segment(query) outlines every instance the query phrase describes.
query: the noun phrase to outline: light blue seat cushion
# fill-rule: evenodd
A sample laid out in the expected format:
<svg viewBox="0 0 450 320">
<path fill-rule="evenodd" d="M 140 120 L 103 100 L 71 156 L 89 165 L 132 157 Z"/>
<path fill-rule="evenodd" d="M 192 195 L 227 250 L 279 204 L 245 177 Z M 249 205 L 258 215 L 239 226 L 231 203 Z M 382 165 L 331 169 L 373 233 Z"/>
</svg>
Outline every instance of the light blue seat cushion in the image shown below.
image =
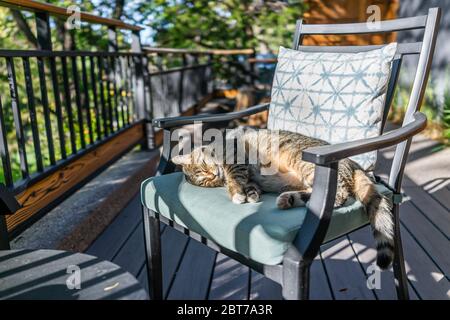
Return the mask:
<svg viewBox="0 0 450 320">
<path fill-rule="evenodd" d="M 286 210 L 279 210 L 276 206 L 276 194 L 263 194 L 262 199 L 259 203 L 236 204 L 231 202 L 225 188 L 205 188 L 192 185 L 187 182 L 182 173 L 173 173 L 166 175 L 150 178 L 143 182 L 141 188 L 141 198 L 144 206 L 185 227 L 205 237 L 226 248 L 239 253 L 255 261 L 269 265 L 274 265 L 280 263 L 284 254 L 297 234 L 304 220 L 306 212 L 304 207 Z M 326 239 L 330 240 L 363 225 L 368 222 L 362 203 L 353 200 L 348 202 L 345 207 L 335 208 Z M 389 196 L 390 191 L 381 184 L 376 187 L 385 194 Z"/>
</svg>

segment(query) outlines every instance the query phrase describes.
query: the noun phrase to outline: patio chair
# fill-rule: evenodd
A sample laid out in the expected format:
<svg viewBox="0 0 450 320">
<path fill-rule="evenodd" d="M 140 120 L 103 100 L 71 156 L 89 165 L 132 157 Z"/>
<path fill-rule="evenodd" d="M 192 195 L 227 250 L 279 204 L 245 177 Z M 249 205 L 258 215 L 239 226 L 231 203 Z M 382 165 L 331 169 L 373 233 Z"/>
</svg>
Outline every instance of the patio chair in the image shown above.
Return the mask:
<svg viewBox="0 0 450 320">
<path fill-rule="evenodd" d="M 333 207 L 336 192 L 338 160 L 396 145 L 396 149 L 388 182 L 379 181 L 378 187 L 393 198 L 393 214 L 395 226 L 394 257 L 393 266 L 398 299 L 409 299 L 400 232 L 399 212 L 402 178 L 412 137 L 425 128 L 427 119 L 419 110 L 424 96 L 434 50 L 440 16 L 440 8 L 431 8 L 427 15 L 393 20 L 382 21 L 377 29 L 372 29 L 365 23 L 318 25 L 303 24 L 301 19 L 297 23 L 293 49 L 305 52 L 320 52 L 351 53 L 366 52 L 383 47 L 378 45 L 358 46 L 302 46 L 302 37 L 308 35 L 331 34 L 339 35 L 396 32 L 415 29 L 424 31 L 422 42 L 398 44 L 391 66 L 382 117 L 381 133 L 373 137 L 307 149 L 303 154 L 302 159 L 315 164 L 315 171 L 312 195 L 306 207 L 290 209 L 291 217 L 297 213 L 299 221 L 288 221 L 277 214 L 271 215 L 266 211 L 274 210 L 275 195 L 263 195 L 261 204 L 236 205 L 229 201 L 223 188 L 200 188 L 186 183 L 181 173 L 174 171 L 176 167 L 170 162 L 171 151 L 175 144 L 171 139 L 171 132 L 177 127 L 200 121 L 207 124 L 241 118 L 267 110 L 273 112 L 271 104 L 258 105 L 242 111 L 219 115 L 208 115 L 154 119 L 153 125 L 164 130 L 163 149 L 157 175 L 143 182 L 141 190 L 150 295 L 154 299 L 163 299 L 160 233 L 160 221 L 171 226 L 208 246 L 233 258 L 270 278 L 282 286 L 282 294 L 285 299 L 309 299 L 309 271 L 311 263 L 318 253 L 321 245 L 368 224 L 367 218 L 361 220 L 361 209 L 358 205 L 343 209 L 344 213 Z M 392 100 L 402 60 L 405 55 L 418 55 L 419 59 L 410 97 L 402 127 L 386 133 L 382 132 Z M 279 222 L 279 218 L 288 225 L 284 228 Z M 292 238 L 287 234 L 293 230 Z M 226 211 L 233 212 L 232 218 Z"/>
</svg>

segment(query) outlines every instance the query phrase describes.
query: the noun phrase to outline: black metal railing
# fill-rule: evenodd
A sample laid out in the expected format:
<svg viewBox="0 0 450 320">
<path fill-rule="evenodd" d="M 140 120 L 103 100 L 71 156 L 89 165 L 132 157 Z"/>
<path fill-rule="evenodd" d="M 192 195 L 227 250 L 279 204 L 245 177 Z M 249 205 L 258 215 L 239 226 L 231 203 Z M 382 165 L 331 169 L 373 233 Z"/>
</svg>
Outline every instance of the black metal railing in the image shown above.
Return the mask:
<svg viewBox="0 0 450 320">
<path fill-rule="evenodd" d="M 135 91 L 133 85 L 133 76 L 136 66 L 136 59 L 141 60 L 144 55 L 132 53 L 90 52 L 22 51 L 14 51 L 0 50 L 0 75 L 8 81 L 1 83 L 0 131 L 1 148 L 0 155 L 2 163 L 0 179 L 8 187 L 18 192 L 40 175 L 51 171 L 81 152 L 89 149 L 139 120 L 136 115 Z"/>
<path fill-rule="evenodd" d="M 0 214 L 1 223 L 7 224 L 10 235 L 24 229 L 28 225 L 27 221 L 33 221 L 71 193 L 90 176 L 108 164 L 110 160 L 71 171 L 69 178 L 65 172 L 69 167 L 79 165 L 77 160 L 97 151 L 104 145 L 131 132 L 135 127 L 131 140 L 108 154 L 109 159 L 115 159 L 128 150 L 139 144 L 150 148 L 155 146 L 154 135 L 148 134 L 150 120 L 156 117 L 174 116 L 193 111 L 196 104 L 212 95 L 216 87 L 226 82 L 218 67 L 230 71 L 237 76 L 236 61 L 252 54 L 251 50 L 225 50 L 201 51 L 178 49 L 142 48 L 139 35 L 139 27 L 126 24 L 120 21 L 81 13 L 81 19 L 87 22 L 108 25 L 108 51 L 53 51 L 50 18 L 60 19 L 68 15 L 63 8 L 29 0 L 20 2 L 0 0 L 0 6 L 34 12 L 39 50 L 0 50 L 0 180 L 24 207 L 9 220 Z M 131 45 L 124 51 L 118 51 L 116 28 L 131 30 Z M 246 67 L 237 67 L 245 72 L 241 77 L 250 80 Z M 7 236 L 0 234 L 0 248 L 2 243 Z M 84 175 L 82 179 L 72 178 L 76 174 Z"/>
<path fill-rule="evenodd" d="M 153 48 L 144 50 L 148 56 L 148 68 L 149 72 L 145 75 L 146 85 L 149 89 L 149 96 L 150 117 L 154 118 L 180 115 L 209 95 L 213 93 L 214 89 L 214 85 L 212 55 L 206 52 L 197 52 L 193 56 L 192 51 L 186 50 L 175 50 L 171 52 L 166 49 L 161 52 L 160 49 Z"/>
</svg>

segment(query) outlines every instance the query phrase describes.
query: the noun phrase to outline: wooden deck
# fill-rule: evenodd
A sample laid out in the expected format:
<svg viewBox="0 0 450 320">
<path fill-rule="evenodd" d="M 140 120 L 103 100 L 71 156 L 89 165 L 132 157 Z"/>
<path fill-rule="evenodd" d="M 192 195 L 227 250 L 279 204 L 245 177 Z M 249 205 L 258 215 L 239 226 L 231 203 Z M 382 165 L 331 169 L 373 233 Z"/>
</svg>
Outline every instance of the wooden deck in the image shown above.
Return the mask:
<svg viewBox="0 0 450 320">
<path fill-rule="evenodd" d="M 413 144 L 404 182 L 404 190 L 409 198 L 401 207 L 401 224 L 409 281 L 411 299 L 450 299 L 450 286 L 449 282 L 450 268 L 450 174 L 448 166 L 450 155 L 449 149 L 435 152 L 436 144 L 419 136 Z M 280 286 L 237 262 L 220 254 L 168 227 L 162 228 L 163 276 L 164 295 L 168 299 L 281 299 L 281 290 Z M 375 261 L 375 251 L 370 230 L 364 228 L 324 245 L 311 270 L 311 299 L 396 299 L 392 271 L 381 272 L 381 289 L 369 290 L 366 285 L 366 269 Z M 146 278 L 143 234 L 139 199 L 137 195 L 94 243 L 88 248 L 87 253 L 115 262 L 133 274 L 146 286 Z M 385 175 L 394 149 L 388 149 L 380 154 L 378 174 Z"/>
</svg>

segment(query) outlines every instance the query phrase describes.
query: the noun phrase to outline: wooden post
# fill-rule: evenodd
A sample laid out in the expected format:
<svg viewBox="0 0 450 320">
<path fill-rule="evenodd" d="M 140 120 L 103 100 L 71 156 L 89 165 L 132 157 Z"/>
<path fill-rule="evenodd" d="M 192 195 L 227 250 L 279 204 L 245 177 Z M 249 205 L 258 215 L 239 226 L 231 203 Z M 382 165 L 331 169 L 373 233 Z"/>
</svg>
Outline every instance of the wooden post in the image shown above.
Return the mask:
<svg viewBox="0 0 450 320">
<path fill-rule="evenodd" d="M 38 49 L 41 50 L 47 50 L 51 51 L 52 49 L 51 32 L 49 21 L 49 14 L 44 12 L 36 12 L 35 15 L 37 33 Z"/>
<path fill-rule="evenodd" d="M 210 94 L 214 93 L 215 91 L 215 87 L 214 68 L 214 56 L 213 54 L 209 54 L 208 57 L 209 71 L 207 82 L 207 93 Z M 211 87 L 209 87 L 209 83 L 211 82 Z"/>
<path fill-rule="evenodd" d="M 250 62 L 248 68 L 249 66 L 250 79 L 250 83 L 253 88 L 255 87 L 256 81 L 256 64 Z M 253 52 L 249 57 L 254 59 L 256 58 L 256 54 L 254 50 Z M 249 61 L 249 59 L 246 60 Z"/>
<path fill-rule="evenodd" d="M 108 101 L 110 101 L 109 107 L 111 108 L 110 112 L 112 124 L 111 122 L 111 131 L 114 127 L 114 117 L 116 122 L 116 128 L 118 129 L 120 128 L 119 124 L 118 103 L 116 88 L 116 77 L 117 71 L 115 58 L 110 59 L 106 58 L 108 67 L 108 74 L 107 76 L 109 81 L 107 81 L 108 90 L 107 91 L 108 97 Z M 108 52 L 118 52 L 117 32 L 115 26 L 108 26 Z M 114 99 L 110 99 L 111 95 L 111 92 L 114 92 Z"/>
<path fill-rule="evenodd" d="M 10 248 L 9 240 L 9 236 L 6 219 L 5 215 L 12 214 L 19 210 L 20 206 L 11 192 L 2 184 L 0 184 L 0 250 L 9 250 Z"/>
<path fill-rule="evenodd" d="M 140 120 L 144 120 L 144 124 L 145 140 L 142 146 L 143 149 L 153 149 L 155 144 L 154 139 L 154 134 L 153 129 L 149 120 L 149 115 L 146 109 L 146 98 L 145 77 L 148 73 L 143 69 L 147 68 L 147 59 L 143 55 L 139 55 L 134 57 L 135 79 L 134 83 L 136 84 L 135 93 L 134 99 L 136 108 L 135 112 L 138 119 Z M 142 48 L 139 31 L 133 31 L 132 36 L 132 52 L 142 54 Z"/>
<path fill-rule="evenodd" d="M 185 68 L 187 65 L 187 58 L 185 53 L 183 53 L 182 56 L 182 68 L 180 72 L 179 86 L 178 109 L 180 115 L 182 114 L 183 110 L 183 95 L 184 93 L 183 88 L 184 78 Z"/>
<path fill-rule="evenodd" d="M 108 52 L 117 52 L 118 50 L 117 35 L 116 28 L 112 26 L 109 26 L 108 29 Z"/>
<path fill-rule="evenodd" d="M 9 238 L 7 229 L 6 220 L 5 216 L 0 214 L 0 250 L 8 250 L 10 249 Z"/>
</svg>

